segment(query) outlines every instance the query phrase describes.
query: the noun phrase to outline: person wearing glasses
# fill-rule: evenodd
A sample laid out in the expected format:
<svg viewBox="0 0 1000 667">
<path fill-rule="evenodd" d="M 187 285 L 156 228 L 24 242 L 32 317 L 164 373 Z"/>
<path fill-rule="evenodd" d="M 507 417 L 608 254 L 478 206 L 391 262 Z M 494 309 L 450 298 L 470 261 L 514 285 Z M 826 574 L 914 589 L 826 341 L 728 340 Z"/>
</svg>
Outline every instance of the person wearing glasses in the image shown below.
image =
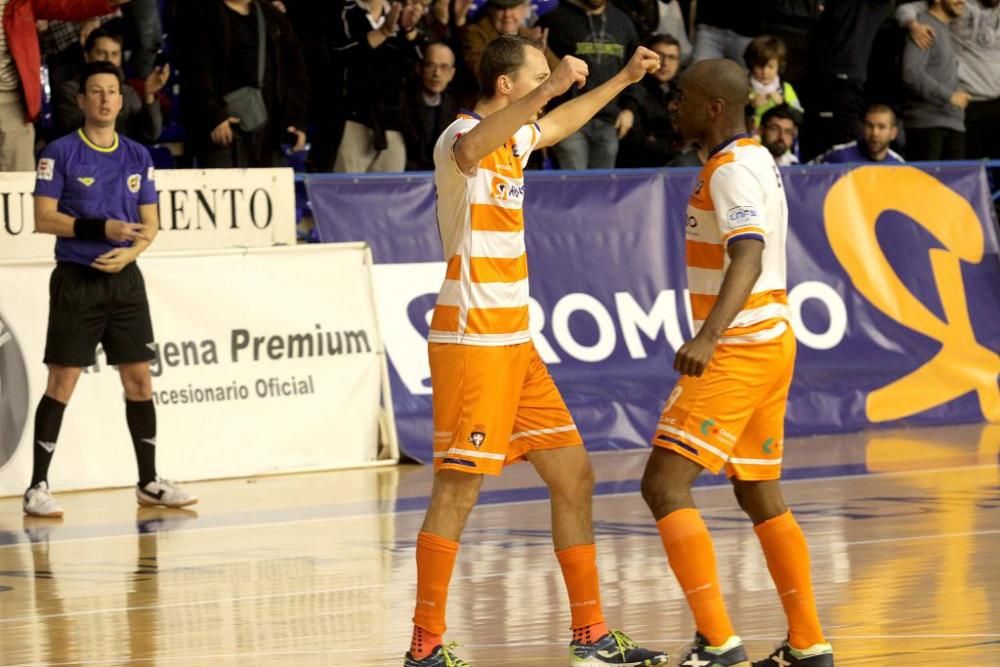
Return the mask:
<svg viewBox="0 0 1000 667">
<path fill-rule="evenodd" d="M 433 43 L 425 50 L 423 58 L 417 68 L 417 74 L 407 91 L 403 133 L 406 145 L 406 171 L 430 171 L 434 170 L 433 151 L 437 139 L 458 114 L 458 102 L 450 86 L 456 72 L 455 55 L 449 46 L 443 43 Z"/>
<path fill-rule="evenodd" d="M 660 67 L 637 84 L 626 89 L 622 96 L 622 112 L 629 114 L 631 126 L 628 132 L 620 132 L 621 144 L 617 163 L 617 167 L 663 167 L 682 151 L 683 145 L 670 120 L 668 106 L 674 94 L 681 61 L 681 45 L 676 38 L 668 34 L 655 34 L 643 40 L 642 44 L 660 56 Z"/>
</svg>

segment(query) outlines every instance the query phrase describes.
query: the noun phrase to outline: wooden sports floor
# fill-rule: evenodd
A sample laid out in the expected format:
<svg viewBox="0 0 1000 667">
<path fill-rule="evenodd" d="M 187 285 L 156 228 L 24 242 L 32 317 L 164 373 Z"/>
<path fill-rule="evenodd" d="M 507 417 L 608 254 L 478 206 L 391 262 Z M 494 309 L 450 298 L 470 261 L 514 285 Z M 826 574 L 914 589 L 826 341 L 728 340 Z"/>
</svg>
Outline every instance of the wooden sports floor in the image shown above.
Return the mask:
<svg viewBox="0 0 1000 667">
<path fill-rule="evenodd" d="M 23 519 L 18 498 L 0 498 L 0 665 L 333 665 L 399 665 L 408 640 L 414 592 L 414 543 L 432 478 L 426 466 L 395 467 L 190 484 L 202 498 L 196 512 L 137 509 L 131 489 L 59 495 L 67 516 L 57 522 Z M 787 446 L 787 494 L 810 541 L 818 601 L 839 665 L 1000 665 L 1000 426 L 971 426 L 889 431 L 797 441 Z M 549 538 L 546 496 L 529 465 L 517 465 L 486 486 L 463 541 L 449 603 L 449 638 L 462 644 L 461 654 L 475 665 L 566 665 L 568 609 Z M 598 484 L 594 509 L 605 607 L 609 622 L 647 645 L 679 650 L 694 632 L 680 592 L 668 570 L 657 532 L 637 492 L 646 452 L 634 450 L 594 455 Z M 763 657 L 784 635 L 784 622 L 757 541 L 722 480 L 705 477 L 696 497 L 713 532 L 729 608 L 754 657 Z"/>
</svg>

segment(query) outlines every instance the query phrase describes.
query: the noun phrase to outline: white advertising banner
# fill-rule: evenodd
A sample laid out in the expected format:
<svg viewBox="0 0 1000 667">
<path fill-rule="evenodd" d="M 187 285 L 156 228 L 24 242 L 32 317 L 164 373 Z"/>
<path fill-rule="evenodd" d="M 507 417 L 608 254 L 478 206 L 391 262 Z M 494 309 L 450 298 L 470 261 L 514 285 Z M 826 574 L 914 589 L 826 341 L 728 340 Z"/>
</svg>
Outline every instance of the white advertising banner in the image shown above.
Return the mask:
<svg viewBox="0 0 1000 667">
<path fill-rule="evenodd" d="M 387 385 L 387 369 L 372 296 L 370 251 L 360 243 L 285 248 L 164 254 L 140 259 L 153 318 L 156 359 L 151 363 L 158 426 L 157 457 L 160 475 L 183 480 L 246 476 L 277 472 L 359 466 L 398 458 Z M 51 262 L 0 262 L 0 496 L 22 493 L 31 475 L 33 412 L 46 386 L 47 369 L 43 364 Z M 131 485 L 136 481 L 136 465 L 124 413 L 124 398 L 118 374 L 98 349 L 97 364 L 85 371 L 67 408 L 50 473 L 52 488 L 62 490 Z"/>
<path fill-rule="evenodd" d="M 160 170 L 156 171 L 156 186 L 159 198 L 160 232 L 151 251 L 194 250 L 242 247 L 264 247 L 295 244 L 295 199 L 293 170 L 285 168 L 278 169 Z M 0 173 L 0 260 L 52 258 L 55 239 L 52 235 L 35 233 L 32 194 L 35 182 L 35 173 Z"/>
</svg>

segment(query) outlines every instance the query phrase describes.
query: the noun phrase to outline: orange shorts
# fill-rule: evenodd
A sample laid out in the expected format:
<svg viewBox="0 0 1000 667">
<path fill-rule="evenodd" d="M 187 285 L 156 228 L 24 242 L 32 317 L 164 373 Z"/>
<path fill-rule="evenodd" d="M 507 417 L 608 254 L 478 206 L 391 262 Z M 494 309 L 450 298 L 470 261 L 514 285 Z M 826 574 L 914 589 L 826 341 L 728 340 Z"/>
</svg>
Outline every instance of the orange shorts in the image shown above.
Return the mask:
<svg viewBox="0 0 1000 667">
<path fill-rule="evenodd" d="M 795 335 L 789 326 L 779 338 L 761 344 L 719 345 L 702 378 L 682 376 L 667 402 L 651 444 L 674 451 L 718 474 L 724 466 L 728 475 L 740 480 L 760 481 L 780 479 L 783 446 L 786 403 L 793 375 L 796 347 Z"/>
<path fill-rule="evenodd" d="M 531 342 L 509 346 L 477 346 L 435 343 L 428 344 L 433 392 L 434 454 L 435 470 L 450 469 L 479 474 L 499 475 L 504 466 L 526 458 L 531 451 L 582 445 L 582 440 L 560 393 Z"/>
</svg>

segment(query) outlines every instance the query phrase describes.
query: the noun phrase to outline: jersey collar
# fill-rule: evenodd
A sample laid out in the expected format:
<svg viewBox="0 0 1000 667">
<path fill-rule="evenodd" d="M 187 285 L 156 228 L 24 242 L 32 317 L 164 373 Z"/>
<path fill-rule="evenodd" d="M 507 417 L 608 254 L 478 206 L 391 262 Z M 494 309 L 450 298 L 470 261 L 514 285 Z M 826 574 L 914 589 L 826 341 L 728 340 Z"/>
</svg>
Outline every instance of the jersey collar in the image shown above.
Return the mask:
<svg viewBox="0 0 1000 667">
<path fill-rule="evenodd" d="M 737 140 L 745 138 L 751 138 L 750 133 L 739 133 L 728 138 L 711 150 L 708 155 L 710 159 L 712 157 L 728 145 Z"/>
<path fill-rule="evenodd" d="M 78 131 L 78 135 L 89 148 L 102 153 L 110 153 L 116 151 L 119 146 L 119 135 L 115 131 L 113 144 L 109 147 L 101 147 L 92 142 L 86 135 L 82 127 Z"/>
</svg>

